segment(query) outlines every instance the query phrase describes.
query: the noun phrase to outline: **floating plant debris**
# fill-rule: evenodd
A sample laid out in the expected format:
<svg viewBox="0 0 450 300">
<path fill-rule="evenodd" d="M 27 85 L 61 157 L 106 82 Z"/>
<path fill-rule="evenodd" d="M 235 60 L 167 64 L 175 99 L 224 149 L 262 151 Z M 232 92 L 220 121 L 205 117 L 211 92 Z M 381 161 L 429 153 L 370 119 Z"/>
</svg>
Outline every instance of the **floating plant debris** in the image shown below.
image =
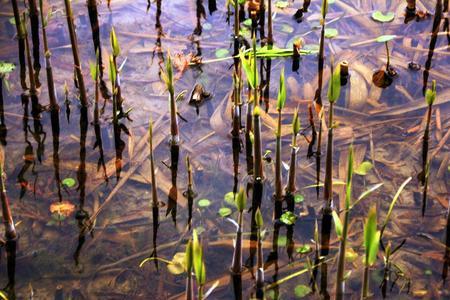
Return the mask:
<svg viewBox="0 0 450 300">
<path fill-rule="evenodd" d="M 391 22 L 393 21 L 395 17 L 395 13 L 394 12 L 390 12 L 384 13 L 380 11 L 376 10 L 378 11 L 374 11 L 371 16 L 373 20 L 383 23 Z"/>
</svg>

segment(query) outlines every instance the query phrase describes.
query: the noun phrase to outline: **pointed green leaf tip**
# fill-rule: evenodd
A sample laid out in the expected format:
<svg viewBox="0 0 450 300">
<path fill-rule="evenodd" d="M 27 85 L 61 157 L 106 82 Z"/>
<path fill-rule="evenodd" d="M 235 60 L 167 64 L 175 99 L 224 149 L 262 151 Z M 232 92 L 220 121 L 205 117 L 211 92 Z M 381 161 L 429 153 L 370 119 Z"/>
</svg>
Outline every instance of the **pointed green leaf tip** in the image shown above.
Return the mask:
<svg viewBox="0 0 450 300">
<path fill-rule="evenodd" d="M 380 43 L 384 43 L 392 40 L 396 38 L 398 36 L 394 35 L 382 35 L 377 38 L 376 37 L 376 41 Z"/>
<path fill-rule="evenodd" d="M 185 264 L 186 270 L 187 272 L 191 272 L 193 264 L 193 245 L 192 240 L 191 238 L 188 242 L 187 246 L 186 244 L 185 259 Z"/>
<path fill-rule="evenodd" d="M 378 11 L 373 12 L 371 18 L 372 16 L 372 19 L 379 22 L 384 23 L 390 22 L 394 20 L 395 16 L 394 12 L 388 12 L 385 14 L 384 15 L 381 11 L 377 10 Z"/>
<path fill-rule="evenodd" d="M 114 27 L 112 27 L 110 35 L 110 40 L 112 51 L 112 53 L 114 57 L 118 57 L 120 54 L 120 48 L 115 32 Z"/>
<path fill-rule="evenodd" d="M 255 221 L 258 228 L 261 229 L 263 227 L 264 223 L 263 224 L 263 219 L 260 209 L 258 208 L 255 214 Z"/>
<path fill-rule="evenodd" d="M 236 199 L 235 205 L 239 212 L 241 212 L 245 209 L 246 205 L 246 200 L 247 202 L 246 195 L 244 188 L 241 187 L 237 196 Z"/>
<path fill-rule="evenodd" d="M 425 99 L 426 97 L 426 102 L 429 106 L 433 104 L 436 98 L 436 82 L 434 79 L 432 82 L 432 88 L 426 90 Z"/>
<path fill-rule="evenodd" d="M 285 76 L 284 67 L 281 71 L 280 75 L 279 86 L 278 96 L 277 105 L 277 110 L 280 111 L 282 110 L 285 105 L 286 99 L 286 91 L 285 80 Z"/>
<path fill-rule="evenodd" d="M 369 211 L 367 219 L 364 228 L 364 245 L 365 249 L 366 265 L 372 266 L 375 263 L 379 246 L 380 236 L 380 231 L 377 231 L 377 219 L 376 208 L 374 205 Z"/>
<path fill-rule="evenodd" d="M 350 144 L 349 149 L 348 157 L 347 176 L 346 192 L 345 203 L 345 208 L 346 210 L 350 209 L 352 193 L 352 187 L 353 167 L 354 160 L 353 157 L 353 144 Z"/>
<path fill-rule="evenodd" d="M 167 54 L 167 59 L 165 65 L 165 72 L 162 72 L 162 77 L 170 94 L 173 94 L 174 90 L 173 83 L 173 70 L 171 56 L 169 52 Z"/>
<path fill-rule="evenodd" d="M 249 83 L 251 88 L 254 89 L 256 88 L 258 79 L 258 74 L 254 72 L 253 61 L 250 56 L 250 54 L 248 58 L 245 57 L 244 51 L 242 48 L 239 53 L 239 57 L 242 63 L 243 68 L 247 78 L 248 83 Z"/>
<path fill-rule="evenodd" d="M 343 229 L 343 225 L 339 217 L 335 211 L 333 209 L 332 214 L 333 219 L 335 226 L 335 230 L 338 237 L 341 238 L 342 236 Z"/>
<path fill-rule="evenodd" d="M 109 66 L 110 64 L 109 73 L 109 78 L 113 87 L 113 91 L 114 89 L 116 78 L 116 71 L 112 55 L 110 55 L 109 60 Z"/>
<path fill-rule="evenodd" d="M 298 113 L 298 109 L 297 107 L 294 113 L 294 117 L 292 123 L 292 127 L 293 135 L 295 136 L 299 133 L 301 124 L 300 125 L 300 121 Z M 294 144 L 293 146 L 295 146 Z"/>
<path fill-rule="evenodd" d="M 329 83 L 328 90 L 328 99 L 330 103 L 334 103 L 339 99 L 340 93 L 341 84 L 340 67 L 340 63 L 333 72 Z"/>
<path fill-rule="evenodd" d="M 328 11 L 328 1 L 326 0 L 322 0 L 321 11 L 322 17 L 324 20 Z"/>
<path fill-rule="evenodd" d="M 198 234 L 196 229 L 194 229 L 193 232 L 193 244 L 192 248 L 193 252 L 193 263 L 196 280 L 198 285 L 202 285 L 205 283 L 206 279 L 206 272 L 205 267 L 203 261 L 203 250 L 200 242 L 198 238 Z"/>
<path fill-rule="evenodd" d="M 97 63 L 91 62 L 91 61 L 89 62 L 90 68 L 90 74 L 93 81 L 97 81 L 98 80 L 99 72 Z"/>
</svg>

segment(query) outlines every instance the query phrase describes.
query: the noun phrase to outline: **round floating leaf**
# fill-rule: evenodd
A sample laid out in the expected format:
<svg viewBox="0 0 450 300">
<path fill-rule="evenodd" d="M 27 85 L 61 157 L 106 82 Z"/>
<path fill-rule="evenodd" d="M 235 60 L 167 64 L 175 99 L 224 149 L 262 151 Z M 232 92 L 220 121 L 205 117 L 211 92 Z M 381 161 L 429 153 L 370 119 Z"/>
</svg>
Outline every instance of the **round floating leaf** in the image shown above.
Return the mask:
<svg viewBox="0 0 450 300">
<path fill-rule="evenodd" d="M 287 225 L 293 225 L 297 219 L 297 216 L 293 213 L 289 211 L 287 211 L 281 215 L 280 220 L 281 222 Z"/>
<path fill-rule="evenodd" d="M 384 14 L 380 11 L 376 10 L 378 11 L 376 11 L 372 13 L 372 19 L 374 19 L 376 21 L 384 23 L 393 21 L 395 17 L 395 16 L 394 12 L 388 12 L 385 14 Z"/>
<path fill-rule="evenodd" d="M 207 22 L 205 22 L 202 27 L 203 27 L 204 30 L 211 30 L 212 28 L 212 24 Z"/>
<path fill-rule="evenodd" d="M 303 285 L 297 285 L 295 288 L 294 292 L 297 298 L 302 298 L 306 296 L 312 292 L 311 288 L 309 286 Z"/>
<path fill-rule="evenodd" d="M 170 273 L 175 275 L 179 275 L 183 273 L 184 273 L 185 269 L 184 265 L 185 261 L 185 255 L 187 255 L 183 252 L 179 252 L 175 254 L 170 264 L 167 265 L 167 268 Z"/>
<path fill-rule="evenodd" d="M 76 184 L 76 180 L 72 178 L 68 177 L 70 178 L 64 178 L 66 179 L 62 180 L 62 185 L 63 185 L 68 188 L 71 188 L 75 186 Z"/>
<path fill-rule="evenodd" d="M 277 1 L 275 4 L 276 7 L 282 9 L 288 7 L 289 3 L 288 1 Z"/>
<path fill-rule="evenodd" d="M 0 74 L 6 74 L 11 72 L 15 69 L 15 65 L 13 63 L 3 62 L 5 61 L 0 61 Z"/>
<path fill-rule="evenodd" d="M 250 26 L 252 25 L 252 21 L 249 17 L 248 19 L 244 20 L 243 25 L 251 27 Z"/>
<path fill-rule="evenodd" d="M 398 36 L 394 35 L 382 35 L 377 38 L 376 37 L 376 41 L 380 43 L 384 43 L 392 40 L 396 38 Z"/>
<path fill-rule="evenodd" d="M 220 48 L 222 49 L 217 49 L 215 52 L 215 56 L 218 58 L 223 58 L 228 56 L 229 54 L 229 50 L 224 48 Z"/>
<path fill-rule="evenodd" d="M 284 235 L 280 235 L 278 238 L 277 242 L 279 247 L 285 247 L 287 243 L 287 237 Z"/>
<path fill-rule="evenodd" d="M 373 167 L 372 163 L 368 161 L 364 161 L 354 170 L 354 174 L 355 173 L 359 175 L 364 176 L 368 174 L 368 173 Z"/>
<path fill-rule="evenodd" d="M 294 32 L 294 28 L 291 26 L 287 24 L 283 24 L 281 28 L 281 31 L 287 33 L 292 33 Z"/>
<path fill-rule="evenodd" d="M 303 202 L 304 200 L 304 196 L 301 194 L 296 194 L 294 197 L 294 202 L 298 204 L 299 203 Z"/>
<path fill-rule="evenodd" d="M 223 207 L 219 209 L 218 214 L 222 217 L 226 217 L 230 215 L 231 215 L 232 211 L 230 208 L 226 207 Z"/>
<path fill-rule="evenodd" d="M 200 199 L 199 201 L 198 199 L 198 203 L 197 201 L 198 206 L 203 208 L 207 207 L 211 205 L 211 201 L 207 199 Z"/>
<path fill-rule="evenodd" d="M 326 28 L 325 31 L 325 38 L 332 38 L 336 37 L 339 33 L 337 29 L 333 28 Z"/>
<path fill-rule="evenodd" d="M 302 246 L 297 248 L 296 251 L 297 253 L 302 254 L 306 254 L 312 251 L 312 249 L 310 245 L 306 244 Z"/>
<path fill-rule="evenodd" d="M 234 207 L 235 205 L 235 193 L 233 192 L 229 192 L 224 195 L 224 199 L 225 203 L 229 205 Z"/>
</svg>

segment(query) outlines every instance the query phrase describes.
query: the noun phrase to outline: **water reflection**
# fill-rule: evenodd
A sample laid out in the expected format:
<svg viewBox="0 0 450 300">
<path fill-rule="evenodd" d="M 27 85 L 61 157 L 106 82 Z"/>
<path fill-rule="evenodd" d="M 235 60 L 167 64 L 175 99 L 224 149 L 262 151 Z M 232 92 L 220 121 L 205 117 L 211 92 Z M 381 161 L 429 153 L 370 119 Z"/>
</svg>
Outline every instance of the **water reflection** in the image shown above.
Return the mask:
<svg viewBox="0 0 450 300">
<path fill-rule="evenodd" d="M 443 12 L 442 0 L 436 0 L 436 6 L 433 24 L 432 26 L 431 37 L 429 46 L 429 50 L 427 58 L 425 65 L 425 69 L 423 75 L 423 86 L 422 90 L 424 96 L 428 85 L 429 73 L 431 68 L 432 60 L 434 54 L 434 50 L 436 45 L 440 26 L 442 18 L 442 10 Z M 448 3 L 447 6 L 448 8 Z"/>
<path fill-rule="evenodd" d="M 171 165 L 170 163 L 171 179 L 171 187 L 169 191 L 168 198 L 168 205 L 166 213 L 166 217 L 170 214 L 175 225 L 176 225 L 177 207 L 178 190 L 177 189 L 177 175 L 178 171 L 179 153 L 179 145 L 173 143 L 170 147 L 170 152 L 171 160 L 170 158 Z"/>
</svg>

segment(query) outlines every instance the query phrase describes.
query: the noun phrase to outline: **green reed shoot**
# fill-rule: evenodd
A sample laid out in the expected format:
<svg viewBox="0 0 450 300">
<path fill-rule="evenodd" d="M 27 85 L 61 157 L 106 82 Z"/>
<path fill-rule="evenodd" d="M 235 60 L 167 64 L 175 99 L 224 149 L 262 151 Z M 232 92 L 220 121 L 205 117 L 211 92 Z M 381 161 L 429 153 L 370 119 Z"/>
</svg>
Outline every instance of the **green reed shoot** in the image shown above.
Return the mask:
<svg viewBox="0 0 450 300">
<path fill-rule="evenodd" d="M 286 89 L 285 80 L 284 67 L 280 73 L 279 88 L 278 92 L 277 105 L 278 119 L 276 133 L 275 131 L 276 137 L 276 148 L 275 171 L 275 201 L 282 201 L 282 171 L 281 148 L 281 127 L 282 109 L 284 108 L 286 100 Z"/>
<path fill-rule="evenodd" d="M 296 189 L 295 185 L 296 157 L 297 149 L 298 151 L 297 144 L 297 136 L 300 130 L 300 126 L 301 126 L 299 117 L 298 113 L 298 109 L 297 107 L 294 113 L 292 124 L 292 131 L 291 154 L 291 158 L 289 171 L 288 182 L 286 189 L 287 193 L 293 195 Z"/>
<path fill-rule="evenodd" d="M 264 225 L 263 218 L 260 209 L 258 208 L 255 214 L 255 221 L 257 229 L 257 266 L 256 281 L 256 285 L 257 289 L 262 289 L 264 285 L 264 269 L 263 262 L 262 241 L 262 229 Z"/>
<path fill-rule="evenodd" d="M 340 93 L 340 85 L 341 81 L 340 72 L 340 66 L 339 64 L 333 72 L 333 63 L 332 61 L 331 70 L 331 78 L 328 87 L 328 99 L 330 104 L 329 111 L 329 117 L 328 124 L 329 128 L 328 135 L 328 140 L 326 158 L 326 167 L 324 187 L 324 197 L 327 202 L 327 206 L 330 207 L 332 202 L 333 194 L 332 186 L 333 158 L 333 130 L 335 125 L 333 124 L 334 106 L 335 102 L 339 99 Z"/>
<path fill-rule="evenodd" d="M 173 145 L 177 145 L 179 142 L 179 134 L 177 114 L 177 110 L 176 101 L 174 93 L 173 69 L 170 53 L 168 53 L 164 71 L 161 73 L 167 89 L 169 93 L 170 120 L 171 128 L 170 126 L 171 132 L 171 136 L 170 143 Z"/>
<path fill-rule="evenodd" d="M 380 230 L 377 230 L 377 218 L 376 207 L 374 206 L 370 208 L 367 219 L 365 223 L 364 230 L 364 237 L 365 259 L 364 263 L 365 265 L 364 270 L 364 274 L 362 290 L 361 299 L 365 299 L 368 297 L 369 289 L 369 268 L 376 262 L 377 254 L 379 247 L 381 232 Z"/>
<path fill-rule="evenodd" d="M 194 228 L 193 233 L 192 256 L 192 263 L 196 279 L 198 291 L 198 298 L 199 300 L 203 299 L 203 292 L 204 286 L 206 282 L 206 269 L 203 256 L 203 249 L 198 237 L 197 231 Z"/>
<path fill-rule="evenodd" d="M 194 298 L 194 290 L 192 277 L 193 265 L 193 243 L 191 238 L 186 246 L 185 257 L 185 268 L 187 273 L 186 284 L 186 300 L 193 300 Z"/>
<path fill-rule="evenodd" d="M 236 197 L 235 201 L 235 205 L 238 211 L 238 223 L 236 235 L 236 240 L 234 250 L 232 263 L 231 270 L 233 274 L 240 274 L 242 270 L 242 238 L 243 218 L 243 214 L 246 207 L 246 203 L 247 199 L 246 194 L 244 188 L 241 187 Z"/>
</svg>

